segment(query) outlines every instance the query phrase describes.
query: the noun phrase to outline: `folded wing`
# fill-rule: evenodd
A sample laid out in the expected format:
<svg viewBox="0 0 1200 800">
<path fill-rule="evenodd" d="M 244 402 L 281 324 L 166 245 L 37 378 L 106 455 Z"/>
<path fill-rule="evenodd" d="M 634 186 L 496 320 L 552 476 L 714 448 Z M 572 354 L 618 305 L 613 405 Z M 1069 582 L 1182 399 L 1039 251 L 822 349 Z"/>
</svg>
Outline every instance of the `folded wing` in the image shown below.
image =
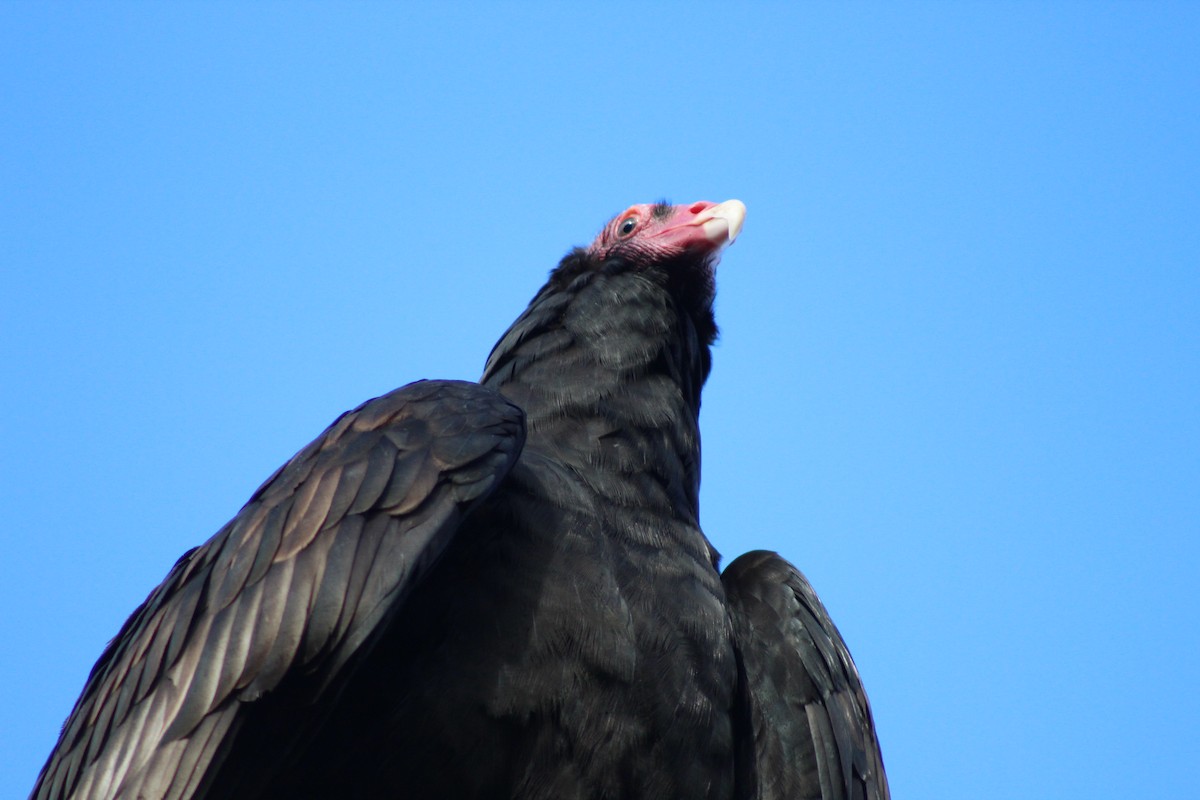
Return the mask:
<svg viewBox="0 0 1200 800">
<path fill-rule="evenodd" d="M 752 780 L 760 800 L 809 798 L 823 800 L 887 800 L 890 796 L 870 709 L 859 674 L 841 635 L 803 574 L 775 553 L 754 551 L 737 558 L 722 574 L 744 670 L 750 740 Z"/>
<path fill-rule="evenodd" d="M 497 393 L 472 383 L 434 381 L 411 384 L 349 411 L 264 483 L 240 512 L 209 541 L 185 555 L 124 626 L 97 663 L 34 790 L 35 798 L 185 798 L 199 796 L 220 766 L 248 706 L 285 683 L 304 685 L 301 701 L 313 703 L 337 693 L 339 680 L 372 647 L 373 637 L 442 552 L 464 517 L 501 482 L 520 452 L 524 439 L 523 413 Z"/>
</svg>

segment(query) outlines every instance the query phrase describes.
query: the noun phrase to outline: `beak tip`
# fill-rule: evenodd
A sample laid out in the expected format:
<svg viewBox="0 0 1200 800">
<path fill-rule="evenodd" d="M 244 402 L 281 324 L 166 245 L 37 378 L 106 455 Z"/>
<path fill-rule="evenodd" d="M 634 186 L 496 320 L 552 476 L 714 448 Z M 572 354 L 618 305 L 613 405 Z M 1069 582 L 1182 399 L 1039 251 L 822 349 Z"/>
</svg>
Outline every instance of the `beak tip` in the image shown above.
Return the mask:
<svg viewBox="0 0 1200 800">
<path fill-rule="evenodd" d="M 731 244 L 738 236 L 742 228 L 746 214 L 746 205 L 741 201 L 736 199 L 732 199 L 719 204 L 718 208 L 725 208 L 724 215 L 728 220 L 730 228 L 729 235 L 729 240 Z"/>
<path fill-rule="evenodd" d="M 718 248 L 723 249 L 733 243 L 741 231 L 746 213 L 746 205 L 739 200 L 734 199 L 725 201 L 706 210 L 703 215 L 704 219 L 703 226 L 706 235 L 710 240 L 718 242 Z"/>
</svg>

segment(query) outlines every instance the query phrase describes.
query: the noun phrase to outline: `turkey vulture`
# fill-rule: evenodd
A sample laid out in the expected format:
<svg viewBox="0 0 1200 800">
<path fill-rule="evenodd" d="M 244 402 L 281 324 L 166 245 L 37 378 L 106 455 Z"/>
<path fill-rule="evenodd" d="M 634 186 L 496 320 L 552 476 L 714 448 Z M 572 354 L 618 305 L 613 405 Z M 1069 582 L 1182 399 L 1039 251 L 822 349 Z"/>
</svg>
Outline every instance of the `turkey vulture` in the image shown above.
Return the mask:
<svg viewBox="0 0 1200 800">
<path fill-rule="evenodd" d="M 747 553 L 719 574 L 718 556 L 699 528 L 700 441 L 697 415 L 717 328 L 713 316 L 715 262 L 743 225 L 742 202 L 634 205 L 610 221 L 590 246 L 570 251 L 492 351 L 479 384 L 441 380 L 412 383 L 347 412 L 264 483 L 226 527 L 181 558 L 103 652 L 34 787 L 35 798 L 888 798 L 888 789 L 865 692 L 842 638 L 802 574 L 773 552 Z"/>
</svg>

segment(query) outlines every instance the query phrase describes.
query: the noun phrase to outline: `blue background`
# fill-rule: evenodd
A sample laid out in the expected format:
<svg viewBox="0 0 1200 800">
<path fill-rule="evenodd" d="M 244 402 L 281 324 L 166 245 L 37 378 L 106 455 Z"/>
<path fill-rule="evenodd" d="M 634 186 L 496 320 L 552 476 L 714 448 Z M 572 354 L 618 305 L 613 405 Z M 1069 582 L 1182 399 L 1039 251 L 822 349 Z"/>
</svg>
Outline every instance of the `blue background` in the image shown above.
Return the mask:
<svg viewBox="0 0 1200 800">
<path fill-rule="evenodd" d="M 589 241 L 608 217 L 635 202 L 743 199 L 750 213 L 719 272 L 718 316 L 723 332 L 705 397 L 703 524 L 727 559 L 754 547 L 776 548 L 808 573 L 850 644 L 870 693 L 896 797 L 1190 797 L 1200 756 L 1200 588 L 1200 6 L 1189 3 L 624 4 L 620 5 L 6 3 L 0 6 L 0 477 L 4 558 L 0 571 L 0 797 L 24 796 L 103 645 L 184 550 L 215 533 L 268 474 L 346 408 L 418 377 L 476 378 L 490 348 L 569 246 Z"/>
</svg>

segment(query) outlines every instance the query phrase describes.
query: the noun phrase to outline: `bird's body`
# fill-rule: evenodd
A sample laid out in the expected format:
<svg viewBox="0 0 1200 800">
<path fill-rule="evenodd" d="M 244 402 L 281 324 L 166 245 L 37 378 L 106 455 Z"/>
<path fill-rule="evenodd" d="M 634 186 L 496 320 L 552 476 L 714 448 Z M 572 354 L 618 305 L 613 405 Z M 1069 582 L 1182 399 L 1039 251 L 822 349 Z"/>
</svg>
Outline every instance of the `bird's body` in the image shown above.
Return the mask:
<svg viewBox="0 0 1200 800">
<path fill-rule="evenodd" d="M 480 384 L 440 381 L 414 383 L 350 411 L 263 485 L 239 515 L 210 541 L 185 557 L 126 625 L 98 663 L 33 793 L 37 797 L 217 797 L 616 798 L 887 797 L 887 788 L 862 687 L 837 632 L 800 574 L 770 553 L 734 562 L 722 583 L 715 553 L 699 528 L 699 403 L 716 329 L 712 319 L 712 271 L 718 251 L 736 236 L 744 209 L 732 203 L 636 206 L 613 220 L 590 248 L 573 251 L 496 346 Z"/>
<path fill-rule="evenodd" d="M 650 607 L 658 592 L 646 591 L 664 572 L 647 561 L 614 552 L 627 532 L 601 522 L 597 498 L 566 469 L 536 456 L 515 465 L 504 486 L 521 500 L 484 504 L 464 526 L 377 647 L 368 679 L 350 684 L 325 730 L 332 733 L 312 743 L 313 756 L 286 770 L 287 781 L 277 781 L 271 797 L 387 796 L 389 787 L 403 786 L 416 797 L 511 797 L 548 798 L 634 797 L 656 780 L 664 797 L 731 797 L 732 786 L 730 713 L 737 679 L 731 635 L 715 575 L 698 563 L 691 573 L 705 578 L 664 608 Z M 541 501 L 549 483 L 570 500 L 548 509 Z M 713 674 L 713 655 L 725 666 L 720 675 Z M 705 731 L 710 741 L 696 741 L 695 730 Z M 715 783 L 712 774 L 728 767 Z"/>
</svg>

